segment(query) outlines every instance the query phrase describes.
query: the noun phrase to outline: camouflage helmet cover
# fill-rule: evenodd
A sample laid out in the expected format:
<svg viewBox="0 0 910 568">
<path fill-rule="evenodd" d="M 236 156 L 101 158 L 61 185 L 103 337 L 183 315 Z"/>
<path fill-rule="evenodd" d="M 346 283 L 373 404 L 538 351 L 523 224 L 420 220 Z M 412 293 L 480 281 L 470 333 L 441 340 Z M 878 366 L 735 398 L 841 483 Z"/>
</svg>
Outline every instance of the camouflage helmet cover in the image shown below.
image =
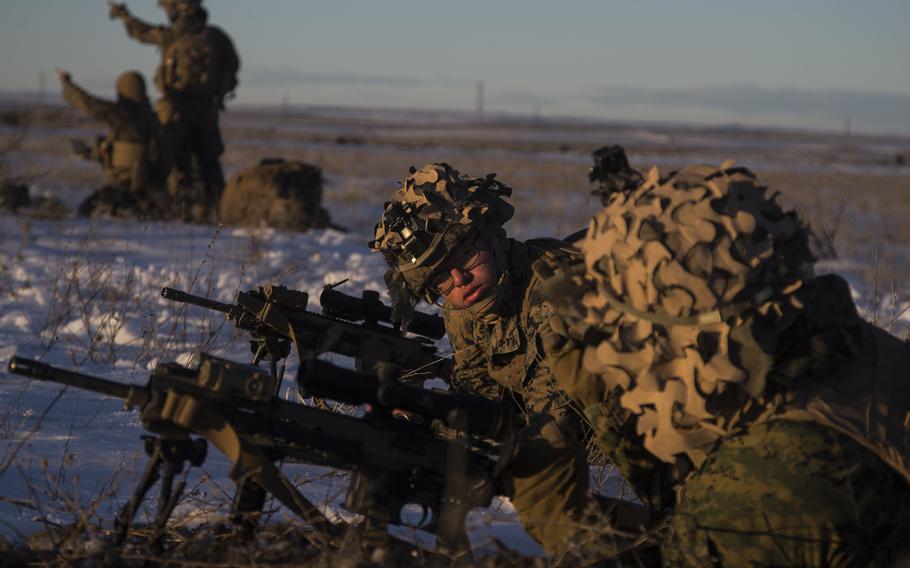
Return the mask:
<svg viewBox="0 0 910 568">
<path fill-rule="evenodd" d="M 418 297 L 426 294 L 425 281 L 450 252 L 474 231 L 500 237 L 504 235 L 502 227 L 513 215 L 515 209 L 502 198 L 511 196 L 511 188 L 495 180 L 495 173 L 482 178 L 468 178 L 446 163 L 432 163 L 418 170 L 412 167 L 400 188 L 386 204 L 381 220 L 375 227 L 374 239 L 370 244 L 371 248 L 384 254 L 389 267 L 403 277 L 409 290 Z"/>
<path fill-rule="evenodd" d="M 122 98 L 137 102 L 147 102 L 147 97 L 145 80 L 139 71 L 128 71 L 121 74 L 116 80 L 115 87 L 117 94 Z"/>
<path fill-rule="evenodd" d="M 750 171 L 725 162 L 720 168 L 704 166 L 686 168 L 664 177 L 653 167 L 639 187 L 627 193 L 612 192 L 604 209 L 592 220 L 581 247 L 585 257 L 584 272 L 571 275 L 550 290 L 561 290 L 551 298 L 574 336 L 584 339 L 583 365 L 604 384 L 577 386 L 604 394 L 619 388 L 621 406 L 637 417 L 637 429 L 649 451 L 670 464 L 683 454 L 698 466 L 716 440 L 741 425 L 744 402 L 763 395 L 769 368 L 767 337 L 755 337 L 769 327 L 780 330 L 801 306 L 794 293 L 812 270 L 807 230 L 794 212 L 784 212 Z"/>
<path fill-rule="evenodd" d="M 183 15 L 201 11 L 202 9 L 202 0 L 158 0 L 158 4 L 166 13 L 169 21 L 173 23 Z"/>
<path fill-rule="evenodd" d="M 158 5 L 163 8 L 175 8 L 188 9 L 201 7 L 202 3 L 202 0 L 158 0 Z"/>
</svg>

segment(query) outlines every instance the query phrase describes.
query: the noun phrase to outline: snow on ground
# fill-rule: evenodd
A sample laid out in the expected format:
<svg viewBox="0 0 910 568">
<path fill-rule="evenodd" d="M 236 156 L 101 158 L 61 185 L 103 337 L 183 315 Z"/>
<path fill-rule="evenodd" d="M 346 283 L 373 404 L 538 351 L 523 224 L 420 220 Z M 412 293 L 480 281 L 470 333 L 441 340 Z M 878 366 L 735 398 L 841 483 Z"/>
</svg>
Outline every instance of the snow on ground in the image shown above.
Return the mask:
<svg viewBox="0 0 910 568">
<path fill-rule="evenodd" d="M 218 313 L 161 300 L 159 291 L 164 285 L 230 303 L 238 291 L 273 282 L 304 291 L 311 296 L 311 309 L 318 310 L 318 295 L 324 285 L 349 280 L 340 290 L 355 294 L 364 289 L 384 290 L 382 258 L 368 251 L 363 230 L 349 235 L 331 230 L 297 234 L 265 229 L 255 230 L 167 223 L 144 224 L 131 221 L 69 219 L 58 221 L 39 221 L 0 216 L 0 366 L 15 354 L 123 382 L 140 383 L 158 362 L 174 360 L 191 365 L 201 350 L 242 362 L 250 359 L 246 338 Z M 134 412 L 124 411 L 120 402 L 75 389 L 66 389 L 0 372 L 0 534 L 17 538 L 48 525 L 74 522 L 76 514 L 87 514 L 110 521 L 140 476 L 146 460 L 139 437 L 144 433 Z M 213 448 L 203 468 L 190 472 L 187 496 L 175 514 L 180 523 L 194 523 L 224 513 L 233 492 L 226 459 Z M 482 549 L 496 540 L 531 555 L 543 553 L 521 528 L 507 499 L 468 517 L 473 543 Z M 324 468 L 295 464 L 284 468 L 310 499 L 341 515 L 346 476 Z M 870 318 L 873 299 L 864 293 L 861 263 L 831 260 L 819 265 L 820 272 L 837 272 L 848 278 L 859 304 Z M 608 474 L 599 482 L 604 494 L 618 495 L 622 489 L 621 479 Z M 896 317 L 898 325 L 910 323 L 910 312 Z M 400 529 L 400 535 L 426 541 L 408 529 Z M 288 397 L 296 390 L 290 378 L 283 389 Z M 295 377 L 295 361 L 290 362 L 287 377 Z M 289 513 L 278 508 L 274 518 L 286 518 Z M 881 313 L 888 297 L 875 300 Z M 890 306 L 891 314 L 907 306 Z"/>
<path fill-rule="evenodd" d="M 364 237 L 327 230 L 300 234 L 167 223 L 144 224 L 130 221 L 69 219 L 61 221 L 33 221 L 6 215 L 0 218 L 0 363 L 4 372 L 13 354 L 123 382 L 142 383 L 157 362 L 176 360 L 191 365 L 200 350 L 242 362 L 250 359 L 246 337 L 217 313 L 160 299 L 160 288 L 170 286 L 229 303 L 239 291 L 274 282 L 311 294 L 310 309 L 318 310 L 318 295 L 325 284 L 349 280 L 339 289 L 355 295 L 364 289 L 384 290 L 382 257 L 370 253 Z M 123 410 L 121 401 L 0 372 L 0 534 L 16 538 L 51 524 L 66 524 L 85 513 L 111 521 L 142 473 L 146 461 L 139 438 L 144 434 L 136 413 Z M 212 447 L 203 468 L 190 472 L 187 496 L 175 515 L 181 523 L 196 523 L 212 514 L 224 514 L 233 490 L 227 475 L 228 461 Z M 479 547 L 495 538 L 529 554 L 541 554 L 539 547 L 522 531 L 507 499 L 469 517 L 473 540 Z M 284 468 L 308 497 L 341 515 L 346 476 L 326 469 L 294 463 Z M 292 378 L 285 381 L 286 396 L 296 391 Z M 290 361 L 287 377 L 295 376 L 296 361 Z M 276 519 L 290 514 L 277 509 Z M 37 510 L 25 502 L 40 504 Z"/>
<path fill-rule="evenodd" d="M 323 285 L 348 280 L 340 290 L 356 295 L 365 289 L 384 290 L 382 259 L 365 247 L 385 191 L 394 186 L 394 177 L 358 175 L 327 169 L 326 206 L 348 233 L 326 230 L 300 234 L 264 229 L 242 229 L 131 221 L 68 219 L 47 222 L 0 215 L 0 535 L 16 538 L 49 525 L 72 523 L 80 514 L 109 523 L 143 471 L 145 458 L 139 438 L 144 432 L 135 413 L 123 411 L 121 403 L 78 390 L 23 379 L 5 372 L 8 359 L 15 354 L 123 382 L 142 383 L 156 363 L 170 361 L 193 364 L 200 350 L 241 362 L 251 359 L 246 338 L 219 314 L 162 300 L 159 289 L 167 286 L 230 303 L 238 292 L 273 282 L 309 293 L 314 311 Z M 864 317 L 904 334 L 910 325 L 910 311 L 905 290 L 893 293 L 869 276 L 877 258 L 866 251 L 862 254 L 819 263 L 818 272 L 835 272 L 847 278 Z M 44 173 L 32 187 L 35 195 L 60 197 L 71 210 L 91 191 L 91 166 L 61 154 L 38 151 L 8 155 L 20 170 Z M 577 220 L 598 207 L 587 191 L 549 192 L 543 187 L 522 197 L 538 204 L 522 223 L 514 220 L 509 230 L 519 237 L 565 235 L 577 229 Z M 213 447 L 204 466 L 189 473 L 186 497 L 176 511 L 177 522 L 196 523 L 224 513 L 233 493 L 226 460 Z M 524 533 L 508 500 L 474 512 L 468 519 L 473 544 L 483 549 L 495 540 L 528 554 L 542 554 L 540 548 Z M 341 505 L 347 481 L 345 474 L 302 464 L 287 464 L 284 470 L 309 498 L 345 518 Z M 683 138 L 709 162 L 718 162 L 714 147 L 727 144 L 730 135 L 694 140 L 691 132 L 670 133 L 653 144 L 677 147 Z M 589 133 L 592 148 L 611 137 L 620 142 L 651 139 L 650 129 L 635 129 L 606 136 L 598 131 Z M 693 153 L 677 157 L 659 149 L 636 154 L 635 162 L 693 163 Z M 623 481 L 608 471 L 593 471 L 602 494 L 623 495 Z M 798 170 L 806 145 L 816 144 L 813 138 L 788 145 L 792 160 L 784 167 Z M 871 231 L 884 221 L 852 210 L 850 219 Z M 759 170 L 783 167 L 778 155 L 749 165 Z M 48 138 L 85 137 L 86 131 L 77 129 L 41 134 Z M 587 152 L 561 157 L 581 169 L 589 167 Z M 466 153 L 464 148 L 434 149 L 433 155 Z M 401 528 L 402 535 L 425 541 L 426 537 Z M 289 398 L 296 390 L 288 378 L 283 393 Z M 883 241 L 882 245 L 903 250 L 904 243 Z M 296 362 L 291 360 L 286 377 L 296 376 Z M 275 508 L 274 518 L 288 517 L 287 510 Z M 755 144 L 752 135 L 743 135 L 741 144 Z M 524 154 L 529 161 L 549 154 Z M 886 146 L 876 153 L 885 155 L 893 150 Z M 870 168 L 850 163 L 843 168 Z"/>
</svg>

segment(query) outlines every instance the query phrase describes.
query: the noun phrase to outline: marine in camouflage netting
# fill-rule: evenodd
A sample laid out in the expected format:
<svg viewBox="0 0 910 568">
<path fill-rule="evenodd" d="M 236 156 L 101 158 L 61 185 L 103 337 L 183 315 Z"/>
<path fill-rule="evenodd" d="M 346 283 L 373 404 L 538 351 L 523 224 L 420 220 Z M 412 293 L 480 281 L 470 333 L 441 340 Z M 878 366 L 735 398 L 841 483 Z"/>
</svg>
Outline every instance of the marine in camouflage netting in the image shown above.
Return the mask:
<svg viewBox="0 0 910 568">
<path fill-rule="evenodd" d="M 728 162 L 718 167 L 688 167 L 664 176 L 654 167 L 633 190 L 604 192 L 605 208 L 592 220 L 582 247 L 584 267 L 547 281 L 548 293 L 560 316 L 551 320 L 545 346 L 558 385 L 582 407 L 599 443 L 648 505 L 675 509 L 661 535 L 663 562 L 671 566 L 860 565 L 894 563 L 910 531 L 910 476 L 908 472 L 908 411 L 910 407 L 910 351 L 907 344 L 860 319 L 845 281 L 834 275 L 814 277 L 807 229 L 793 211 L 785 211 L 748 170 Z"/>
</svg>

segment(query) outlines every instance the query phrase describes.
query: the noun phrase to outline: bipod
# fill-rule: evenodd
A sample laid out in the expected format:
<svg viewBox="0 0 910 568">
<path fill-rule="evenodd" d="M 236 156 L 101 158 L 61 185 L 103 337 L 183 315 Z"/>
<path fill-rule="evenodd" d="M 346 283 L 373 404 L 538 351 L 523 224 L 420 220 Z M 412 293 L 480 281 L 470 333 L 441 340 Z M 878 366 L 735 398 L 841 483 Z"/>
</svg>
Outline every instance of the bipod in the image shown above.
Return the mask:
<svg viewBox="0 0 910 568">
<path fill-rule="evenodd" d="M 258 336 L 250 340 L 250 347 L 253 354 L 252 365 L 257 365 L 262 360 L 267 357 L 269 362 L 269 368 L 270 374 L 275 381 L 275 390 L 274 395 L 279 396 L 280 392 L 280 388 L 285 368 L 283 363 L 279 369 L 279 363 L 288 357 L 290 353 L 291 340 L 281 337 Z"/>
<path fill-rule="evenodd" d="M 268 494 L 264 488 L 252 480 L 246 479 L 237 488 L 231 510 L 231 523 L 233 527 L 233 537 L 239 541 L 247 541 L 254 535 Z"/>
<path fill-rule="evenodd" d="M 146 454 L 150 457 L 147 466 L 128 503 L 121 510 L 115 520 L 115 535 L 114 544 L 119 545 L 125 540 L 130 525 L 147 493 L 161 477 L 161 488 L 158 498 L 158 509 L 156 517 L 154 539 L 157 542 L 185 487 L 185 481 L 181 480 L 174 486 L 174 477 L 183 471 L 184 462 L 189 462 L 190 466 L 200 466 L 204 461 L 207 451 L 207 442 L 203 439 L 192 439 L 170 440 L 153 436 L 142 436 Z"/>
</svg>

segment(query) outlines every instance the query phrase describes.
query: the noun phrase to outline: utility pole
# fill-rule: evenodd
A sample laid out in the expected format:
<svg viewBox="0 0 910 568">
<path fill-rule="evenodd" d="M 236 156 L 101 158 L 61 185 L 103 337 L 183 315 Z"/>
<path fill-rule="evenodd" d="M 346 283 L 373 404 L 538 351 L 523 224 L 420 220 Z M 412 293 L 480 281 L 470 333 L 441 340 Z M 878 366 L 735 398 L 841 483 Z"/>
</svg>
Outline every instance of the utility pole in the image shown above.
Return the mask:
<svg viewBox="0 0 910 568">
<path fill-rule="evenodd" d="M 45 102 L 46 85 L 47 81 L 47 76 L 46 72 L 42 70 L 38 75 L 38 105 L 43 106 Z"/>
<path fill-rule="evenodd" d="M 482 120 L 483 116 L 484 106 L 484 81 L 480 79 L 477 83 L 476 98 L 476 115 L 478 120 Z"/>
</svg>

